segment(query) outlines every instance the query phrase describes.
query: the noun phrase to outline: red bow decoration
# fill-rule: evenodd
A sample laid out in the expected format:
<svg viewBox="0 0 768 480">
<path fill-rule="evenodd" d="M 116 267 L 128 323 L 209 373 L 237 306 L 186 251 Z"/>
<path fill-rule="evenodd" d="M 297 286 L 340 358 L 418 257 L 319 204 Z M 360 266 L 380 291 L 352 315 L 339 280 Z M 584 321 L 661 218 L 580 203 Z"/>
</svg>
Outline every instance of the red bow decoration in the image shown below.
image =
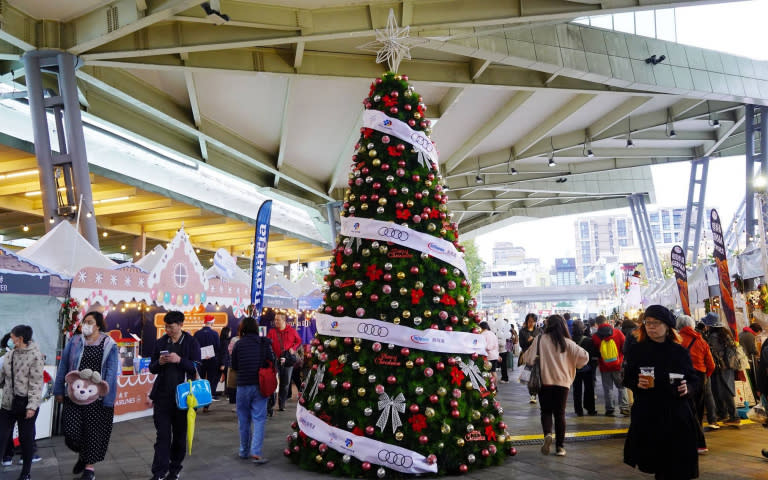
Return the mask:
<svg viewBox="0 0 768 480">
<path fill-rule="evenodd" d="M 397 106 L 398 102 L 398 100 L 389 96 L 390 95 L 385 95 L 382 99 L 383 102 L 386 107 L 390 107 Z"/>
<path fill-rule="evenodd" d="M 443 304 L 450 306 L 455 306 L 457 302 L 454 298 L 447 294 L 444 294 L 441 298 L 440 302 Z"/>
<path fill-rule="evenodd" d="M 488 441 L 496 441 L 497 437 L 492 425 L 488 425 L 485 429 L 485 434 Z"/>
<path fill-rule="evenodd" d="M 376 281 L 382 276 L 383 272 L 383 270 L 379 269 L 374 265 L 370 265 L 367 269 L 366 274 L 365 274 L 369 279 L 371 281 Z"/>
<path fill-rule="evenodd" d="M 407 220 L 410 218 L 411 214 L 410 210 L 406 209 L 402 210 L 397 210 L 396 213 L 396 217 L 401 220 Z"/>
<path fill-rule="evenodd" d="M 402 151 L 398 150 L 396 146 L 388 146 L 388 148 L 387 148 L 389 156 L 395 157 L 399 157 L 402 155 Z"/>
<path fill-rule="evenodd" d="M 411 301 L 414 305 L 419 303 L 424 294 L 423 290 L 419 289 L 417 289 L 419 290 L 411 289 Z"/>
<path fill-rule="evenodd" d="M 424 111 L 422 104 L 418 104 L 417 107 L 417 111 L 421 114 L 423 115 Z"/>
<path fill-rule="evenodd" d="M 459 369 L 455 366 L 453 366 L 451 371 L 452 383 L 456 385 L 461 385 L 462 382 L 465 377 L 465 374 Z"/>
<path fill-rule="evenodd" d="M 335 265 L 339 266 L 340 265 L 343 263 L 343 259 L 341 249 L 339 249 L 341 248 L 337 249 L 335 259 Z"/>
<path fill-rule="evenodd" d="M 335 359 L 330 362 L 329 363 L 329 371 L 335 376 L 336 376 L 343 371 L 344 367 L 344 365 L 340 363 L 337 359 Z"/>
<path fill-rule="evenodd" d="M 373 132 L 373 129 L 369 128 L 364 128 L 363 130 L 363 134 L 364 138 L 368 139 Z"/>
<path fill-rule="evenodd" d="M 412 429 L 417 432 L 420 432 L 427 427 L 426 418 L 423 414 L 416 414 L 408 419 L 408 421 L 411 425 Z"/>
<path fill-rule="evenodd" d="M 369 97 L 372 96 L 375 91 L 376 86 L 375 83 L 371 83 L 369 93 L 368 95 Z"/>
</svg>

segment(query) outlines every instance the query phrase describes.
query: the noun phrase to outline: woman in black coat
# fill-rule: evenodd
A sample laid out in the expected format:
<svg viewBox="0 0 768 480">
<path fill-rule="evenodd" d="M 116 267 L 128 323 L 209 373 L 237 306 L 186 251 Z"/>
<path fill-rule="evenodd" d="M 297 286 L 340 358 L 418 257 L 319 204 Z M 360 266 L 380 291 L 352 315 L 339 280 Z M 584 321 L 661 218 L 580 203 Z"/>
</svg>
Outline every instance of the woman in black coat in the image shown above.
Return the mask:
<svg viewBox="0 0 768 480">
<path fill-rule="evenodd" d="M 688 398 L 688 390 L 695 391 L 697 379 L 688 351 L 679 344 L 679 338 L 674 329 L 674 318 L 669 310 L 659 305 L 652 305 L 645 311 L 645 320 L 639 330 L 638 343 L 627 352 L 624 385 L 632 390 L 636 400 L 631 411 L 631 421 L 624 449 L 624 462 L 646 473 L 654 473 L 656 479 L 682 480 L 698 478 L 697 421 Z M 654 379 L 640 375 L 641 369 L 653 368 Z M 683 377 L 675 381 L 673 374 L 679 374 Z"/>
</svg>

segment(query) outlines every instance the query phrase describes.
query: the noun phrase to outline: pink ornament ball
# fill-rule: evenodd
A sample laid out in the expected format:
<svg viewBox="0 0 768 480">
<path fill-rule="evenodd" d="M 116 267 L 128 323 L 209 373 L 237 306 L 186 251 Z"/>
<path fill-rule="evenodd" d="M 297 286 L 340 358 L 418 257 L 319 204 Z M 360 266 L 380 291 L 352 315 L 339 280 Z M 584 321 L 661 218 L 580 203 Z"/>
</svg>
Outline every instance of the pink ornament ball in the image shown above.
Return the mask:
<svg viewBox="0 0 768 480">
<path fill-rule="evenodd" d="M 365 309 L 361 307 L 360 307 L 356 309 L 356 315 L 361 318 L 365 316 Z"/>
<path fill-rule="evenodd" d="M 417 275 L 419 272 L 419 267 L 414 265 L 410 269 L 410 273 L 414 275 Z"/>
<path fill-rule="evenodd" d="M 410 350 L 406 347 L 402 347 L 404 348 L 401 348 L 400 352 L 402 356 L 407 356 L 410 354 Z"/>
<path fill-rule="evenodd" d="M 435 463 L 437 460 L 437 458 L 435 454 L 429 454 L 427 458 L 427 463 L 431 465 Z"/>
<path fill-rule="evenodd" d="M 379 384 L 377 384 L 375 388 L 375 392 L 380 395 L 384 393 L 385 392 L 385 388 L 383 385 Z"/>
<path fill-rule="evenodd" d="M 326 467 L 330 470 L 334 469 L 335 467 L 335 463 L 333 461 L 329 461 L 326 463 Z"/>
<path fill-rule="evenodd" d="M 366 435 L 370 436 L 374 434 L 375 432 L 375 431 L 374 427 L 369 425 L 370 426 L 366 426 L 365 431 Z"/>
<path fill-rule="evenodd" d="M 361 466 L 361 468 L 365 471 L 369 471 L 371 468 L 371 463 L 367 462 L 363 462 Z"/>
<path fill-rule="evenodd" d="M 490 455 L 490 451 L 487 449 L 482 449 L 481 451 L 481 455 L 484 457 L 488 457 Z"/>
<path fill-rule="evenodd" d="M 433 394 L 429 396 L 429 401 L 434 404 L 438 402 L 439 400 L 439 399 L 438 395 L 434 394 Z"/>
<path fill-rule="evenodd" d="M 429 442 L 429 438 L 425 435 L 420 435 L 422 436 L 419 436 L 418 440 L 420 444 L 425 445 Z"/>
<path fill-rule="evenodd" d="M 466 473 L 468 470 L 468 466 L 465 464 L 461 464 L 459 467 L 460 472 L 462 473 Z"/>
<path fill-rule="evenodd" d="M 316 448 L 318 446 L 318 442 L 314 439 L 310 441 L 310 445 L 312 448 Z"/>
<path fill-rule="evenodd" d="M 320 443 L 318 447 L 319 452 L 324 453 L 327 451 L 328 447 L 325 443 Z"/>
<path fill-rule="evenodd" d="M 409 407 L 409 411 L 414 414 L 419 412 L 420 408 L 418 404 L 411 404 Z"/>
<path fill-rule="evenodd" d="M 424 372 L 425 377 L 429 378 L 429 377 L 433 376 L 434 372 L 433 369 L 428 367 L 428 368 L 425 369 Z"/>
</svg>

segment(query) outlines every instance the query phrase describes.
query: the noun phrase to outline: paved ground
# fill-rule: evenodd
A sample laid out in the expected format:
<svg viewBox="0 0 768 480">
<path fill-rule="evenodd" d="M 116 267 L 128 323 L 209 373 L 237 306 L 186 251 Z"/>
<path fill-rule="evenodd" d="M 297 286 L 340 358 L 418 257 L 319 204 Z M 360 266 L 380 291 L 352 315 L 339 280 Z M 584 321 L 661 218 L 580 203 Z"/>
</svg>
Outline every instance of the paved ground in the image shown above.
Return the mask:
<svg viewBox="0 0 768 480">
<path fill-rule="evenodd" d="M 481 470 L 468 474 L 464 478 L 489 480 L 500 479 L 648 479 L 653 477 L 632 470 L 622 463 L 623 438 L 602 438 L 593 432 L 620 430 L 628 425 L 628 418 L 598 417 L 577 417 L 571 413 L 568 418 L 568 433 L 583 435 L 590 431 L 589 440 L 569 438 L 566 444 L 568 455 L 564 458 L 552 456 L 542 457 L 538 447 L 541 438 L 538 406 L 529 404 L 526 389 L 518 383 L 501 384 L 500 398 L 505 410 L 504 416 L 510 430 L 519 436 L 518 456 L 508 459 L 504 466 Z M 297 480 L 324 477 L 297 468 L 281 455 L 293 415 L 290 408 L 269 420 L 265 442 L 265 455 L 272 461 L 261 467 L 236 459 L 238 439 L 235 414 L 230 411 L 231 406 L 224 401 L 214 403 L 208 415 L 199 414 L 193 454 L 184 461 L 183 480 L 232 480 L 259 477 L 275 478 L 282 477 Z M 768 446 L 768 430 L 752 423 L 738 428 L 726 428 L 707 434 L 711 453 L 700 458 L 701 479 L 768 479 L 768 462 L 760 456 L 760 449 Z M 151 417 L 115 424 L 107 460 L 97 466 L 97 479 L 102 480 L 149 479 L 153 453 L 154 429 Z M 73 478 L 70 472 L 76 458 L 65 446 L 61 437 L 39 441 L 40 453 L 44 460 L 34 465 L 32 472 L 34 479 L 56 480 Z M 20 466 L 0 469 L 0 478 L 16 479 Z"/>
</svg>

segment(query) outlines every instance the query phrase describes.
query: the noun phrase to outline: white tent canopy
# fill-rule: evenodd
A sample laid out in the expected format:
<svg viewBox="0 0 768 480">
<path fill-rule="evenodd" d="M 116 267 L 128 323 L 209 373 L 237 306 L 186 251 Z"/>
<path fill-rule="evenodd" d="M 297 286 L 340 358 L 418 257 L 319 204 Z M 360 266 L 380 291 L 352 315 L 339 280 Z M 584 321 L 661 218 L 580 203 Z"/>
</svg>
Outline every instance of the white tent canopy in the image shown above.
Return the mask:
<svg viewBox="0 0 768 480">
<path fill-rule="evenodd" d="M 58 273 L 64 274 L 71 277 L 83 267 L 88 266 L 103 268 L 112 268 L 117 264 L 103 255 L 82 237 L 68 221 L 62 221 L 32 245 L 18 252 L 18 255 Z"/>
<path fill-rule="evenodd" d="M 139 260 L 133 264 L 138 267 L 147 272 L 152 271 L 159 261 L 165 251 L 165 250 L 162 246 L 158 244 L 149 252 Z"/>
</svg>

